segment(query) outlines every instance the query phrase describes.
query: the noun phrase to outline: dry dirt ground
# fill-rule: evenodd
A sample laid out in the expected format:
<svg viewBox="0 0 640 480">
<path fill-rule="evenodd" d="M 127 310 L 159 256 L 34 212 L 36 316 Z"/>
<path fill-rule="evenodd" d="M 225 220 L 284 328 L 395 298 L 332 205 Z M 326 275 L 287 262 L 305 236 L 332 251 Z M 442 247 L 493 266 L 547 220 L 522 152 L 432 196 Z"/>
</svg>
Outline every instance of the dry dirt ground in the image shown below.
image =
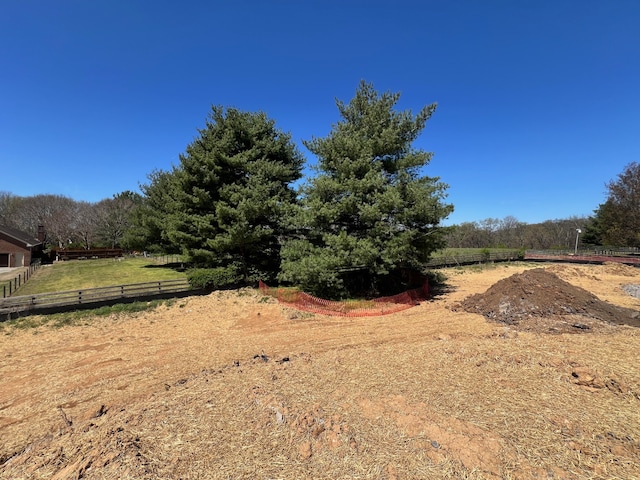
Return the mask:
<svg viewBox="0 0 640 480">
<path fill-rule="evenodd" d="M 640 308 L 640 300 L 625 292 L 624 286 L 640 284 L 640 269 L 618 265 L 549 265 L 543 275 L 528 273 L 529 284 L 517 275 L 541 267 L 530 263 L 446 270 L 447 287 L 417 307 L 384 317 L 344 318 L 296 312 L 251 289 L 187 298 L 145 313 L 83 320 L 83 324 L 61 327 L 44 326 L 28 330 L 0 327 L 0 478 L 108 479 L 461 479 L 640 479 L 640 328 L 609 323 L 572 304 L 589 298 L 596 312 L 606 304 L 632 323 Z M 568 307 L 560 311 L 535 304 L 552 299 Z M 503 280 L 502 294 L 489 291 Z"/>
</svg>

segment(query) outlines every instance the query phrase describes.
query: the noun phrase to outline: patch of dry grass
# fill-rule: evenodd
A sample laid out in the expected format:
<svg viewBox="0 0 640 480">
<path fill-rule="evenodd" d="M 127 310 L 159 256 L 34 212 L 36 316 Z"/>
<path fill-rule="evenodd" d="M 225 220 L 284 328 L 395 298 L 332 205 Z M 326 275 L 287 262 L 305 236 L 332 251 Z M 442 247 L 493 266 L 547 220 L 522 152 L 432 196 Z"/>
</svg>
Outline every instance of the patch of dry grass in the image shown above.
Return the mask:
<svg viewBox="0 0 640 480">
<path fill-rule="evenodd" d="M 521 268 L 506 267 L 478 272 L 464 271 L 450 275 L 448 293 L 413 309 L 386 317 L 346 318 L 296 314 L 252 291 L 216 293 L 127 318 L 57 330 L 41 327 L 36 335 L 21 330 L 0 339 L 4 363 L 0 368 L 0 477 L 9 478 L 146 478 L 417 479 L 640 478 L 640 367 L 637 361 L 640 332 L 632 327 L 611 326 L 594 333 L 550 335 L 519 331 L 449 308 L 472 293 L 477 293 Z M 616 284 L 630 280 L 592 265 L 583 271 L 594 278 L 584 284 L 603 299 L 617 295 Z"/>
</svg>

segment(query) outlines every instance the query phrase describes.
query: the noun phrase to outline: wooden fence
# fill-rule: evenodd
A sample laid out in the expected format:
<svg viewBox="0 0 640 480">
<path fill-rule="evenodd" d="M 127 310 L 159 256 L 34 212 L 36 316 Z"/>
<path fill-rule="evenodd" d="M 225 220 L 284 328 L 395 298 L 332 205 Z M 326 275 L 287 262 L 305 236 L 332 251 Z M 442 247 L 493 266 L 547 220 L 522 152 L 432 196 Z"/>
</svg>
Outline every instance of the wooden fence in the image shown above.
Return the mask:
<svg viewBox="0 0 640 480">
<path fill-rule="evenodd" d="M 568 254 L 560 254 L 556 252 L 527 251 L 524 258 L 527 261 L 554 262 L 580 263 L 587 264 L 619 263 L 636 266 L 640 266 L 640 256 L 634 255 L 625 255 L 608 251 L 603 254 L 588 253 Z"/>
<path fill-rule="evenodd" d="M 63 310 L 67 307 L 82 308 L 93 308 L 102 304 L 122 303 L 151 298 L 176 296 L 181 293 L 186 292 L 194 293 L 187 279 L 178 279 L 114 286 L 29 295 L 11 297 L 0 299 L 0 319 L 10 317 L 14 314 L 25 313 L 30 313 L 35 310 L 50 311 Z"/>
<path fill-rule="evenodd" d="M 122 257 L 124 253 L 123 249 L 109 248 L 77 249 L 60 249 L 56 248 L 51 251 L 52 260 L 65 260 L 88 259 L 111 258 Z"/>
<path fill-rule="evenodd" d="M 503 261 L 514 261 L 521 260 L 523 255 L 521 251 L 513 250 L 515 251 L 499 252 L 492 252 L 464 255 L 433 257 L 427 264 L 427 268 L 437 268 L 490 262 Z"/>
</svg>

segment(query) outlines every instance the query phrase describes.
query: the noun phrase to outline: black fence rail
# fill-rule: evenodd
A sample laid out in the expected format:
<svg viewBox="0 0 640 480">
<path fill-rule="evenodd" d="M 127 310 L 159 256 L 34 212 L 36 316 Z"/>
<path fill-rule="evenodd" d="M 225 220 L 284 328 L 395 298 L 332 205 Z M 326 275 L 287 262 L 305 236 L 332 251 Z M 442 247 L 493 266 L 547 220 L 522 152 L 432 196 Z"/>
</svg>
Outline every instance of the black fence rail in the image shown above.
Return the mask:
<svg viewBox="0 0 640 480">
<path fill-rule="evenodd" d="M 0 318 L 8 318 L 14 314 L 27 313 L 37 310 L 46 310 L 50 311 L 63 310 L 67 307 L 84 308 L 93 308 L 101 304 L 111 304 L 157 297 L 166 297 L 175 296 L 180 293 L 193 291 L 187 279 L 177 279 L 133 284 L 68 291 L 9 297 L 0 299 Z"/>
<path fill-rule="evenodd" d="M 2 292 L 2 299 L 12 295 L 18 288 L 26 283 L 41 265 L 40 261 L 38 260 L 28 267 L 23 267 L 22 269 L 18 269 L 19 273 L 14 277 L 8 280 L 0 281 L 0 288 Z"/>
</svg>

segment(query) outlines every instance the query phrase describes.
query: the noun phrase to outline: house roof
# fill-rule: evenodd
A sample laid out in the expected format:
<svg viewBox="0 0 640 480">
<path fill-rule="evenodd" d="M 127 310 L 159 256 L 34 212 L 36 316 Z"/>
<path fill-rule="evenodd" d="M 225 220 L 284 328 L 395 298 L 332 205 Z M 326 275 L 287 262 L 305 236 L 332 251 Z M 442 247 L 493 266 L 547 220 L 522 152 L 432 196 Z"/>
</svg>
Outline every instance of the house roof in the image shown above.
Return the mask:
<svg viewBox="0 0 640 480">
<path fill-rule="evenodd" d="M 8 226 L 0 225 L 0 233 L 1 233 L 13 239 L 22 244 L 26 247 L 34 247 L 43 243 L 29 234 L 13 228 Z"/>
</svg>

